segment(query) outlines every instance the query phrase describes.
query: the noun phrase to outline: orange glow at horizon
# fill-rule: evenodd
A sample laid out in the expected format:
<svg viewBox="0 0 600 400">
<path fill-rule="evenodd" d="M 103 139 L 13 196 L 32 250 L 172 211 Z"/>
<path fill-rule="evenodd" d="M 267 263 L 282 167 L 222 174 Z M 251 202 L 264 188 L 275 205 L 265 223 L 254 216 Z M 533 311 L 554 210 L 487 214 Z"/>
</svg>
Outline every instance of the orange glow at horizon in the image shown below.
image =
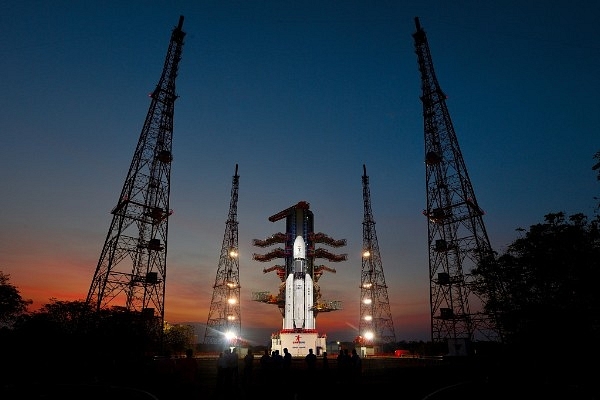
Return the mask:
<svg viewBox="0 0 600 400">
<path fill-rule="evenodd" d="M 94 271 L 93 262 L 83 258 L 79 260 L 71 259 L 66 263 L 53 260 L 40 267 L 39 263 L 31 262 L 25 267 L 2 272 L 10 276 L 10 281 L 19 291 L 23 299 L 34 301 L 27 310 L 34 313 L 53 299 L 60 301 L 85 301 Z M 199 275 L 196 269 L 185 268 L 173 262 L 166 289 L 165 302 L 165 320 L 171 324 L 191 323 L 204 325 L 207 320 L 212 292 L 212 278 L 206 279 Z M 240 298 L 242 330 L 247 337 L 251 331 L 260 338 L 251 339 L 258 343 L 263 343 L 271 333 L 281 329 L 283 318 L 277 306 L 251 301 L 251 289 L 243 289 Z M 358 332 L 359 317 L 358 313 L 359 301 L 354 304 L 344 302 L 344 308 L 336 311 L 319 313 L 316 319 L 316 329 L 331 338 L 344 340 L 356 337 Z M 393 304 L 395 329 L 398 340 L 415 338 L 412 332 L 425 331 L 429 326 L 428 305 L 423 303 L 423 301 Z M 344 293 L 324 284 L 329 298 L 340 298 Z M 273 286 L 270 277 L 265 277 L 265 287 Z M 200 340 L 204 332 L 196 332 Z M 51 258 L 46 255 L 45 259 Z"/>
</svg>

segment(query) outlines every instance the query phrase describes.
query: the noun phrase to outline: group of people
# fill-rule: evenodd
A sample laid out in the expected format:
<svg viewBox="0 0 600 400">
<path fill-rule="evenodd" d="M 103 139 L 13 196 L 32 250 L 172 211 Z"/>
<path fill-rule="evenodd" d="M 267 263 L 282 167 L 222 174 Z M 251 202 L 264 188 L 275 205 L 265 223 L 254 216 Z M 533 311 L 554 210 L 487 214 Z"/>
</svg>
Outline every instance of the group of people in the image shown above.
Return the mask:
<svg viewBox="0 0 600 400">
<path fill-rule="evenodd" d="M 258 362 L 258 374 L 254 369 L 254 354 L 251 348 L 241 360 L 237 351 L 234 347 L 231 351 L 227 350 L 220 353 L 217 362 L 217 388 L 226 388 L 239 385 L 245 387 L 253 385 L 255 376 L 261 383 L 277 382 L 284 384 L 293 377 L 291 372 L 294 368 L 292 361 L 293 357 L 288 348 L 283 348 L 283 355 L 277 349 L 270 352 L 266 348 Z M 353 382 L 360 378 L 362 370 L 362 361 L 356 350 L 341 349 L 336 359 L 337 381 L 344 383 Z M 318 369 L 322 374 L 329 374 L 329 360 L 327 352 L 323 352 L 320 361 L 311 347 L 304 357 L 304 367 L 298 369 L 305 370 L 308 378 L 312 378 Z M 240 359 L 242 364 L 242 368 L 240 371 Z"/>
<path fill-rule="evenodd" d="M 269 371 L 274 372 L 280 371 L 284 372 L 290 370 L 292 367 L 292 354 L 290 353 L 288 348 L 283 348 L 283 355 L 281 355 L 278 349 L 274 350 L 269 354 L 269 351 L 266 349 L 261 357 L 259 362 L 261 370 L 265 372 Z M 317 357 L 311 347 L 305 357 L 305 361 L 306 367 L 310 370 L 316 369 L 317 363 Z M 327 352 L 323 352 L 323 368 L 328 368 Z"/>
<path fill-rule="evenodd" d="M 239 382 L 239 359 L 237 349 L 235 347 L 229 351 L 225 350 L 220 353 L 217 360 L 217 388 L 222 388 L 229 387 L 232 385 L 237 385 Z"/>
<path fill-rule="evenodd" d="M 266 349 L 260 360 L 260 369 L 265 373 L 278 373 L 280 370 L 283 374 L 291 368 L 292 362 L 292 356 L 288 349 L 284 347 L 282 356 L 278 350 L 274 350 L 270 353 Z M 356 350 L 341 349 L 337 357 L 337 370 L 344 376 L 352 376 L 356 377 L 360 376 L 362 369 L 362 361 Z M 325 371 L 329 371 L 329 359 L 326 351 L 322 353 L 321 362 L 319 363 L 319 359 L 314 352 L 312 348 L 310 348 L 304 358 L 306 370 L 311 371 L 318 369 Z"/>
<path fill-rule="evenodd" d="M 342 382 L 347 382 L 352 381 L 356 382 L 362 374 L 362 361 L 355 348 L 350 351 L 346 348 L 347 349 L 340 349 L 336 360 L 337 366 L 338 380 Z"/>
</svg>

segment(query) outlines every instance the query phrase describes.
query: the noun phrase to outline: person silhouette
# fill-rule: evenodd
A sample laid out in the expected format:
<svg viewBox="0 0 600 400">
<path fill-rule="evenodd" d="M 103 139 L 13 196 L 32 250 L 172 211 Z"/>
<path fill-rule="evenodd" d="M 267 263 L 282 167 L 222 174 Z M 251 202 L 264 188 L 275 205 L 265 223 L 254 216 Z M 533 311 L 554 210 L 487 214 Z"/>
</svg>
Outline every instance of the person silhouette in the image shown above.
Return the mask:
<svg viewBox="0 0 600 400">
<path fill-rule="evenodd" d="M 326 373 L 328 372 L 329 366 L 327 352 L 325 352 L 327 351 L 323 352 L 322 364 L 322 368 L 325 374 Z"/>
<path fill-rule="evenodd" d="M 317 359 L 316 355 L 313 353 L 313 349 L 309 347 L 309 352 L 305 357 L 305 359 L 306 365 L 309 371 L 314 371 L 316 367 L 316 363 Z"/>
<path fill-rule="evenodd" d="M 254 355 L 252 349 L 248 349 L 248 351 L 243 360 L 243 383 L 245 386 L 253 384 L 252 383 L 253 367 L 254 359 Z"/>
<path fill-rule="evenodd" d="M 178 359 L 176 363 L 178 372 L 179 382 L 179 389 L 181 390 L 181 394 L 185 397 L 195 397 L 199 392 L 199 366 L 196 359 L 193 356 L 193 349 L 187 349 L 185 358 Z"/>
<path fill-rule="evenodd" d="M 288 348 L 284 348 L 283 351 L 284 355 L 283 356 L 283 361 L 282 366 L 284 371 L 289 371 L 291 367 L 292 360 L 292 356 L 290 352 L 289 354 Z"/>
<path fill-rule="evenodd" d="M 360 379 L 362 372 L 362 361 L 356 350 L 357 349 L 352 349 L 351 355 L 350 358 L 351 378 L 356 380 Z"/>
</svg>

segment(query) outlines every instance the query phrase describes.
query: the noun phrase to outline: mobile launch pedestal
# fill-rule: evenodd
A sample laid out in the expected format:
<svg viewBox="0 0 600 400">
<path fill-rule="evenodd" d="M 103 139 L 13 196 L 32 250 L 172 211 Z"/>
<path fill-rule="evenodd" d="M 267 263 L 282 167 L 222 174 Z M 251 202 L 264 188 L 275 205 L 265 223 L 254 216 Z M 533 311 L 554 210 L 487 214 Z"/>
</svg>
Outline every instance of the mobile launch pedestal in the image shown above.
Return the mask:
<svg viewBox="0 0 600 400">
<path fill-rule="evenodd" d="M 305 357 L 309 352 L 310 347 L 316 355 L 320 355 L 326 348 L 326 335 L 320 335 L 314 330 L 306 330 L 300 329 L 291 331 L 286 330 L 282 330 L 278 333 L 272 335 L 271 340 L 271 350 L 279 350 L 279 354 L 283 354 L 283 349 L 286 347 L 293 357 Z"/>
<path fill-rule="evenodd" d="M 278 305 L 283 317 L 283 325 L 281 330 L 272 334 L 272 350 L 279 350 L 280 355 L 285 347 L 294 356 L 305 356 L 311 348 L 318 356 L 326 347 L 326 335 L 317 333 L 316 320 L 317 313 L 341 309 L 341 303 L 337 301 L 322 301 L 319 287 L 316 283 L 324 271 L 337 272 L 323 265 L 314 265 L 314 258 L 325 258 L 333 262 L 346 261 L 346 254 L 334 255 L 323 249 L 315 249 L 314 243 L 324 243 L 334 247 L 340 247 L 346 244 L 346 240 L 334 240 L 321 233 L 313 233 L 313 215 L 307 202 L 299 203 L 270 217 L 271 223 L 286 217 L 286 234 L 278 233 L 265 240 L 254 240 L 254 245 L 264 247 L 277 243 L 285 243 L 285 249 L 276 249 L 264 255 L 254 254 L 253 258 L 258 261 L 269 261 L 275 258 L 285 258 L 285 265 L 276 265 L 270 268 L 266 268 L 264 272 L 276 271 L 282 282 L 278 295 L 272 295 L 266 292 L 253 293 L 253 300 Z"/>
</svg>

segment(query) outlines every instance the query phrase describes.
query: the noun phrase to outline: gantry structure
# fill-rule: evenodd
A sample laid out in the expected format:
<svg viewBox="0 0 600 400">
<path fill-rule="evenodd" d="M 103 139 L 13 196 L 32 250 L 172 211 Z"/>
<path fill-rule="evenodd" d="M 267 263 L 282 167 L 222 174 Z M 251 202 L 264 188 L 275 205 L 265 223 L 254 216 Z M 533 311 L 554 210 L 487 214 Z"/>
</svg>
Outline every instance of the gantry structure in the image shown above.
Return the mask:
<svg viewBox="0 0 600 400">
<path fill-rule="evenodd" d="M 383 267 L 376 232 L 372 210 L 369 183 L 369 178 L 366 172 L 366 167 L 363 163 L 363 174 L 362 178 L 364 213 L 363 222 L 363 237 L 361 277 L 360 286 L 361 291 L 360 300 L 360 314 L 358 343 L 375 346 L 396 343 L 396 339 Z"/>
<path fill-rule="evenodd" d="M 213 291 L 204 339 L 204 344 L 220 344 L 224 348 L 237 345 L 241 337 L 240 286 L 237 207 L 239 184 L 238 165 L 236 164 L 235 173 L 232 179 L 232 185 L 229 211 L 224 234 L 217 271 L 213 287 Z"/>
<path fill-rule="evenodd" d="M 501 339 L 493 316 L 485 313 L 483 306 L 488 299 L 485 294 L 494 293 L 494 290 L 474 291 L 476 280 L 472 272 L 482 260 L 489 260 L 494 254 L 483 220 L 484 212 L 477 201 L 446 104 L 446 97 L 436 78 L 427 38 L 418 18 L 415 18 L 416 31 L 413 35 L 421 79 L 425 148 L 426 208 L 423 212 L 427 219 L 428 229 L 431 333 L 432 342 L 449 342 L 450 351 L 460 355 L 468 351 L 469 344 L 474 341 L 497 341 Z"/>
<path fill-rule="evenodd" d="M 185 34 L 182 29 L 184 19 L 181 15 L 178 25 L 173 29 L 162 73 L 158 83 L 150 96 L 150 105 L 129 170 L 116 205 L 111 211 L 112 219 L 88 293 L 86 302 L 97 310 L 113 307 L 140 314 L 157 329 L 161 330 L 164 322 L 165 288 L 167 269 L 168 228 L 169 216 L 173 213 L 169 206 L 171 172 L 174 105 L 176 98 L 175 83 L 181 58 Z"/>
<path fill-rule="evenodd" d="M 324 272 L 336 273 L 336 269 L 320 264 L 315 266 L 315 259 L 324 258 L 331 262 L 339 262 L 347 260 L 347 254 L 333 254 L 324 248 L 315 248 L 315 245 L 320 243 L 337 248 L 347 245 L 345 239 L 336 240 L 323 233 L 314 233 L 314 216 L 307 201 L 301 201 L 296 204 L 275 214 L 267 219 L 272 222 L 286 219 L 286 233 L 278 232 L 264 240 L 254 239 L 253 245 L 264 248 L 276 244 L 283 244 L 284 246 L 272 250 L 265 254 L 253 253 L 253 259 L 262 262 L 267 262 L 280 258 L 284 258 L 284 264 L 278 264 L 264 269 L 262 273 L 276 272 L 281 281 L 278 293 L 274 294 L 267 292 L 252 292 L 252 300 L 276 305 L 285 317 L 285 307 L 286 277 L 293 272 L 294 261 L 293 256 L 293 247 L 295 239 L 299 235 L 306 239 L 306 268 L 313 282 L 313 305 L 312 309 L 315 319 L 319 312 L 328 312 L 342 309 L 341 301 L 329 301 L 323 300 L 318 281 Z"/>
</svg>

